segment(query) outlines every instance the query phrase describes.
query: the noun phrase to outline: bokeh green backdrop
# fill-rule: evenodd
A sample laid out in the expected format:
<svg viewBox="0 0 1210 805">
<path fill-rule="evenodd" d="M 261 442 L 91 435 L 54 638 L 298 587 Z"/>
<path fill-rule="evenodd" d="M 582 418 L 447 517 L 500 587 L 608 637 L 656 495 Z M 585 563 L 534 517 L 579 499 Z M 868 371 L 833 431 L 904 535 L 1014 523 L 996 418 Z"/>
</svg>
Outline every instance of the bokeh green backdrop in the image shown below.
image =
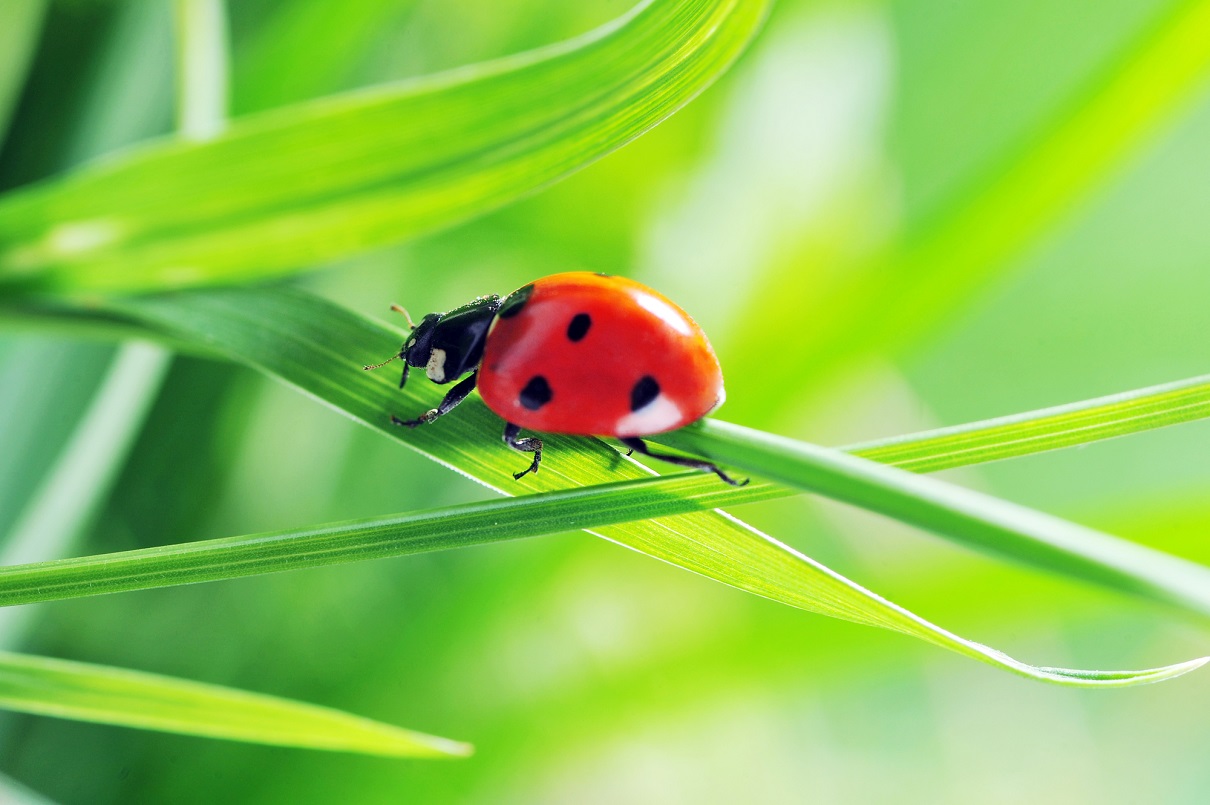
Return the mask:
<svg viewBox="0 0 1210 805">
<path fill-rule="evenodd" d="M 233 744 L 23 716 L 0 719 L 0 770 L 60 802 L 194 801 L 395 802 L 1204 801 L 1210 786 L 1210 685 L 1204 672 L 1159 686 L 1113 692 L 1056 689 L 1006 675 L 903 637 L 796 612 L 673 569 L 579 533 L 504 545 L 42 606 L 23 641 L 31 651 L 183 676 L 313 701 L 476 743 L 476 757 L 456 762 L 397 761 Z M 599 270 L 636 276 L 678 300 L 711 334 L 730 380 L 723 417 L 829 445 L 1020 411 L 1204 373 L 1210 267 L 1210 95 L 1204 92 L 980 282 L 943 308 L 907 312 L 920 326 L 809 379 L 794 364 L 831 284 L 893 233 L 927 225 L 1033 147 L 1170 8 L 1173 0 L 1003 4 L 991 2 L 831 3 L 783 0 L 753 48 L 722 81 L 655 131 L 563 183 L 491 216 L 398 248 L 362 256 L 307 278 L 308 287 L 370 315 L 400 301 L 414 311 L 440 310 L 557 270 Z M 81 554 L 235 534 L 482 498 L 481 488 L 242 368 L 179 357 Z M 745 509 L 744 518 L 932 620 L 1028 660 L 1050 665 L 1144 667 L 1206 653 L 1206 634 L 1167 611 L 985 558 L 852 510 L 797 498 Z M 258 0 L 231 4 L 233 114 L 484 60 L 575 35 L 626 10 L 622 0 Z M 167 2 L 48 2 L 37 49 L 0 154 L 0 189 L 18 186 L 171 127 L 172 13 Z M 958 473 L 955 480 L 1205 562 L 1209 557 L 1210 427 L 1198 424 Z M 55 458 L 99 381 L 109 346 L 9 333 L 0 342 L 1 529 Z M 29 0 L 0 8 L 15 21 Z"/>
</svg>

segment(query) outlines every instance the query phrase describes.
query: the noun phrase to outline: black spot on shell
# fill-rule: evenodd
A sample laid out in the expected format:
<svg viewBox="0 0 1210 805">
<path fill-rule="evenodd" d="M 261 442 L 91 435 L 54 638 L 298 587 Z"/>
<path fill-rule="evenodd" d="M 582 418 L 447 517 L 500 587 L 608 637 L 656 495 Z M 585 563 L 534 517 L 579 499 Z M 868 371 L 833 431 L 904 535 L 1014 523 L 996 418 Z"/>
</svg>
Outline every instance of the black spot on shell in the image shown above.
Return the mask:
<svg viewBox="0 0 1210 805">
<path fill-rule="evenodd" d="M 515 291 L 506 298 L 501 307 L 497 315 L 501 318 L 509 318 L 518 314 L 527 302 L 534 290 L 534 286 L 532 283 Z"/>
<path fill-rule="evenodd" d="M 546 379 L 539 374 L 530 379 L 519 395 L 519 402 L 525 408 L 532 411 L 538 410 L 550 401 L 552 397 L 552 391 Z"/>
<path fill-rule="evenodd" d="M 646 375 L 637 382 L 632 389 L 630 403 L 632 411 L 637 411 L 651 403 L 660 394 L 660 386 L 653 376 Z"/>
<path fill-rule="evenodd" d="M 577 342 L 583 339 L 590 329 L 592 322 L 591 317 L 586 313 L 579 313 L 574 316 L 569 324 L 567 331 L 567 337 L 573 342 Z"/>
</svg>

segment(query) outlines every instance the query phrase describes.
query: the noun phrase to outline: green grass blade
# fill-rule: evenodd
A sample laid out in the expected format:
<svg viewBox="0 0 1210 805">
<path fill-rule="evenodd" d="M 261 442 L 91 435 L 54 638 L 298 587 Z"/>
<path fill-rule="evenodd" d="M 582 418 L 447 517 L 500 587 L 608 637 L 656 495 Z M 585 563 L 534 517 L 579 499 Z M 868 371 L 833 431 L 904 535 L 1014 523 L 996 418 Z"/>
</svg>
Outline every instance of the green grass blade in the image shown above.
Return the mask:
<svg viewBox="0 0 1210 805">
<path fill-rule="evenodd" d="M 443 758 L 468 756 L 472 750 L 467 744 L 412 731 L 324 707 L 207 684 L 115 668 L 47 658 L 0 652 L 0 708 L 28 713 L 190 735 L 282 746 L 395 757 Z"/>
<path fill-rule="evenodd" d="M 544 491 L 643 477 L 643 471 L 598 440 L 551 436 L 542 473 L 517 484 L 510 473 L 519 468 L 517 455 L 499 442 L 500 421 L 474 397 L 438 426 L 409 431 L 389 425 L 391 412 L 408 415 L 434 406 L 443 392 L 430 384 L 411 384 L 401 393 L 392 374 L 362 372 L 359 366 L 396 347 L 402 332 L 370 321 L 300 292 L 263 290 L 216 291 L 177 294 L 111 303 L 155 326 L 197 341 L 277 377 L 350 416 L 501 492 Z M 701 512 L 594 529 L 601 536 L 694 572 L 795 607 L 908 633 L 974 658 L 1038 679 L 1073 684 L 1121 684 L 1153 679 L 1153 672 L 1123 678 L 1045 670 L 1007 659 L 998 652 L 961 639 L 883 599 L 722 512 Z M 1176 670 L 1157 669 L 1159 676 Z"/>
<path fill-rule="evenodd" d="M 1007 501 L 833 450 L 720 421 L 703 421 L 663 437 L 665 443 L 806 491 L 814 492 L 886 515 L 968 545 L 1004 555 L 1038 567 L 1210 615 L 1210 569 Z"/>
<path fill-rule="evenodd" d="M 0 607 L 249 576 L 266 573 L 458 548 L 679 514 L 709 510 L 736 497 L 732 489 L 716 482 L 705 485 L 697 473 L 643 478 L 518 497 L 262 534 L 199 541 L 107 554 L 0 567 Z M 742 493 L 742 503 L 784 496 L 780 488 L 766 484 Z"/>
<path fill-rule="evenodd" d="M 676 560 L 670 535 L 678 533 L 675 515 L 710 509 L 727 500 L 751 502 L 783 495 L 779 488 L 765 484 L 737 491 L 716 482 L 704 485 L 699 475 L 684 474 L 611 483 L 496 501 L 263 534 L 188 543 L 0 569 L 0 606 L 199 582 L 477 545 L 583 528 L 609 535 L 608 525 L 634 519 L 665 518 L 656 523 L 629 523 L 630 532 L 669 530 L 645 552 L 729 584 L 810 611 L 898 631 L 1032 678 L 1072 685 L 1127 685 L 1164 680 L 1200 667 L 1208 658 L 1142 671 L 1106 672 L 1034 667 L 943 630 L 768 537 L 746 546 L 736 539 L 703 544 L 691 563 Z M 627 533 L 614 529 L 614 538 Z"/>
<path fill-rule="evenodd" d="M 67 291 L 141 289 L 244 279 L 302 269 L 358 251 L 395 242 L 483 213 L 549 184 L 634 139 L 691 100 L 738 56 L 764 17 L 768 0 L 651 0 L 619 20 L 585 36 L 557 46 L 423 80 L 309 103 L 236 121 L 222 137 L 202 145 L 173 140 L 147 146 L 53 182 L 17 192 L 0 201 L 0 281 L 28 282 Z"/>
<path fill-rule="evenodd" d="M 917 472 L 930 472 L 999 460 L 1068 447 L 1210 417 L 1210 374 L 1187 379 L 1061 406 L 921 433 L 853 445 L 842 449 L 855 455 Z"/>
</svg>

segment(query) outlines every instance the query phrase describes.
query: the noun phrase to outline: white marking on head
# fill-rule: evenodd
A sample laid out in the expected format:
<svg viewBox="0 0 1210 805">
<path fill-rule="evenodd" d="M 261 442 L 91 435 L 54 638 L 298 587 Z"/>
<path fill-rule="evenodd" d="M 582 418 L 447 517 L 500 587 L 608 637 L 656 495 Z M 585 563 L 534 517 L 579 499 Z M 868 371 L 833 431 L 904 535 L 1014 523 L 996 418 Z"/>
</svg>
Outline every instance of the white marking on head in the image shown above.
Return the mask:
<svg viewBox="0 0 1210 805">
<path fill-rule="evenodd" d="M 694 332 L 685 314 L 678 310 L 669 303 L 655 296 L 645 293 L 640 293 L 636 295 L 636 300 L 640 306 L 657 316 L 663 322 L 683 335 L 690 336 Z"/>
<path fill-rule="evenodd" d="M 673 428 L 679 424 L 683 415 L 679 407 L 664 395 L 660 394 L 644 407 L 621 418 L 617 423 L 616 432 L 619 437 L 640 436 L 663 432 Z"/>
<path fill-rule="evenodd" d="M 431 350 L 428 362 L 426 366 L 426 376 L 432 381 L 438 383 L 444 382 L 446 378 L 445 369 L 446 353 L 444 350 L 435 348 Z"/>
</svg>

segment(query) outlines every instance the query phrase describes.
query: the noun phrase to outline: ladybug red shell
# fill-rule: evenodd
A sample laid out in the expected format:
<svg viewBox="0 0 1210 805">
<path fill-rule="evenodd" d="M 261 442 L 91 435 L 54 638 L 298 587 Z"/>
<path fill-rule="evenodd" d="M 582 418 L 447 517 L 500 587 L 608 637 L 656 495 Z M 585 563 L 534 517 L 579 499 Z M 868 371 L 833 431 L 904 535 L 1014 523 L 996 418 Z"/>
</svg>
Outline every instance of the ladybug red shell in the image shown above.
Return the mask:
<svg viewBox="0 0 1210 805">
<path fill-rule="evenodd" d="M 626 437 L 642 436 L 676 429 L 699 419 L 724 402 L 722 371 L 704 332 L 684 311 L 654 290 L 630 279 L 581 272 L 560 274 L 540 279 L 509 296 L 491 324 L 478 374 L 478 389 L 488 407 L 506 420 L 527 429 L 556 433 Z"/>
<path fill-rule="evenodd" d="M 428 314 L 413 330 L 395 358 L 406 361 L 400 387 L 406 383 L 410 368 L 423 367 L 429 380 L 441 384 L 459 380 L 437 407 L 412 420 L 390 417 L 395 424 L 412 427 L 430 423 L 451 410 L 477 387 L 488 408 L 505 419 L 504 441 L 515 449 L 533 454 L 531 466 L 514 477 L 538 471 L 543 452 L 540 438 L 519 436 L 521 428 L 542 432 L 615 437 L 632 450 L 675 464 L 712 471 L 729 484 L 738 484 L 717 466 L 701 459 L 652 452 L 640 437 L 675 429 L 696 421 L 723 403 L 724 393 L 721 368 L 704 332 L 682 309 L 657 292 L 631 279 L 584 272 L 551 275 L 522 287 L 505 298 L 486 296 L 448 312 Z"/>
</svg>

